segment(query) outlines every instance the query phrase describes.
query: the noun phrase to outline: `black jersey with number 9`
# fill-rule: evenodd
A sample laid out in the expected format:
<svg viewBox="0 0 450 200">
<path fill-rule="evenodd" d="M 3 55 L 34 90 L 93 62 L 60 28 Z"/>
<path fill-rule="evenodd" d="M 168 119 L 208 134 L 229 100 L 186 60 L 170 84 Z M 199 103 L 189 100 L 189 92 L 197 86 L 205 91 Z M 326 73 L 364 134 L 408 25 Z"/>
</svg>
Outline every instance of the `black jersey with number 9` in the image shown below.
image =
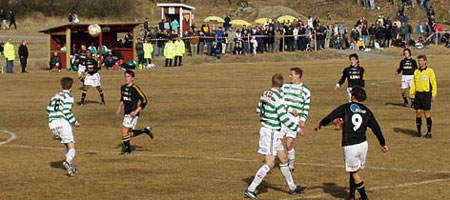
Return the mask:
<svg viewBox="0 0 450 200">
<path fill-rule="evenodd" d="M 364 105 L 360 103 L 354 102 L 350 102 L 352 103 L 347 103 L 340 106 L 334 110 L 325 118 L 320 122 L 320 126 L 325 126 L 333 120 L 337 118 L 343 118 L 342 135 L 342 146 L 346 146 L 351 145 L 358 144 L 366 141 L 366 133 L 367 127 L 370 127 L 378 139 L 381 146 L 385 146 L 385 141 L 380 128 L 372 112 Z"/>
</svg>

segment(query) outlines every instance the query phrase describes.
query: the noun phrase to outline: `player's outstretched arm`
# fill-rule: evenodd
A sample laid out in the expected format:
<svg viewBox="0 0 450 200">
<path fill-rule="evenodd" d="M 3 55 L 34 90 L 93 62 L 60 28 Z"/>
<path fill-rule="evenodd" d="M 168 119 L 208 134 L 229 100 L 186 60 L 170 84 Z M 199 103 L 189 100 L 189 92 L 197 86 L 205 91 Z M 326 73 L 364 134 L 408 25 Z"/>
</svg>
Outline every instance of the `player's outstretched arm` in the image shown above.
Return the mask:
<svg viewBox="0 0 450 200">
<path fill-rule="evenodd" d="M 342 105 L 338 107 L 330 113 L 327 117 L 323 118 L 320 122 L 315 128 L 316 131 L 320 130 L 322 126 L 325 126 L 331 122 L 335 119 L 339 117 L 341 117 L 340 118 L 344 116 L 345 108 L 345 104 Z"/>
</svg>

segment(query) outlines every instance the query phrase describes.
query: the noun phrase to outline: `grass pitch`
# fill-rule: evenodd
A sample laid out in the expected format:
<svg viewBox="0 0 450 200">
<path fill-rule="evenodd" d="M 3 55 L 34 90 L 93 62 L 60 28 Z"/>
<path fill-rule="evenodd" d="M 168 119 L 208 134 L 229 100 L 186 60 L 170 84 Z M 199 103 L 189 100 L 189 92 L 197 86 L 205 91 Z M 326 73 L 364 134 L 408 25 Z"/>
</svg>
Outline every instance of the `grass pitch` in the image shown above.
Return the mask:
<svg viewBox="0 0 450 200">
<path fill-rule="evenodd" d="M 243 192 L 261 165 L 262 157 L 257 154 L 259 122 L 255 110 L 261 92 L 270 87 L 270 78 L 275 73 L 282 73 L 287 80 L 290 67 L 301 66 L 304 71 L 304 81 L 312 90 L 311 108 L 305 137 L 299 137 L 296 142 L 297 162 L 296 170 L 293 174 L 296 183 L 310 187 L 306 193 L 293 196 L 287 194 L 287 187 L 278 169 L 273 170 L 260 187 L 260 199 L 342 199 L 347 196 L 348 176 L 343 167 L 342 150 L 340 146 L 341 132 L 332 126 L 326 127 L 320 132 L 313 132 L 314 125 L 333 109 L 347 100 L 345 88 L 334 92 L 333 87 L 344 67 L 349 66 L 346 59 L 289 62 L 233 63 L 222 64 L 216 63 L 137 71 L 136 82 L 149 98 L 149 103 L 139 119 L 138 128 L 152 125 L 155 136 L 154 141 L 143 135 L 131 140 L 135 151 L 129 156 L 119 156 L 121 140 L 120 130 L 122 118 L 113 115 L 119 102 L 120 87 L 123 83 L 123 71 L 100 71 L 107 105 L 100 107 L 98 92 L 90 87 L 87 96 L 87 106 L 74 106 L 74 113 L 82 124 L 81 128 L 74 128 L 77 141 L 77 154 L 75 162 L 80 172 L 73 177 L 66 177 L 61 162 L 64 158 L 63 146 L 51 138 L 45 109 L 51 96 L 60 89 L 59 80 L 64 76 L 77 77 L 75 72 L 57 73 L 37 70 L 27 74 L 1 75 L 0 80 L 0 129 L 16 133 L 17 139 L 0 146 L 0 198 L 5 199 L 225 199 L 243 199 Z M 429 65 L 435 70 L 438 84 L 438 99 L 432 104 L 433 138 L 429 140 L 411 137 L 415 130 L 414 111 L 410 108 L 401 107 L 400 76 L 393 75 L 400 59 L 362 59 L 361 64 L 367 71 L 368 107 L 375 113 L 391 151 L 383 155 L 374 135 L 368 130 L 369 151 L 366 169 L 362 173 L 371 199 L 441 199 L 450 195 L 450 156 L 450 137 L 447 133 L 449 111 L 450 59 L 446 56 L 430 56 Z M 11 136 L 4 132 L 0 132 L 0 141 L 5 141 Z M 81 92 L 75 89 L 73 93 L 78 102 Z M 74 88 L 81 87 L 80 82 L 76 80 Z M 424 119 L 423 131 L 427 127 Z"/>
</svg>

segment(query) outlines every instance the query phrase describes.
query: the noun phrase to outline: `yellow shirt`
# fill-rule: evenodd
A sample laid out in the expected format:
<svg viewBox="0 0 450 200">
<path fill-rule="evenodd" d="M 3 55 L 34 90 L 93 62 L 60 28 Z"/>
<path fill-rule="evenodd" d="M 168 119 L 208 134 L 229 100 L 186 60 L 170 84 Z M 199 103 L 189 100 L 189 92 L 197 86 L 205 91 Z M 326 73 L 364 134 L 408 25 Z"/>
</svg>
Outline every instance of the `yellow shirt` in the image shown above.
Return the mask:
<svg viewBox="0 0 450 200">
<path fill-rule="evenodd" d="M 415 70 L 414 75 L 414 79 L 412 83 L 412 85 L 410 89 L 410 94 L 414 96 L 416 92 L 432 92 L 432 96 L 436 96 L 437 94 L 437 83 L 435 78 L 435 74 L 432 68 L 428 67 L 424 68 L 426 69 L 421 70 L 420 68 Z"/>
</svg>

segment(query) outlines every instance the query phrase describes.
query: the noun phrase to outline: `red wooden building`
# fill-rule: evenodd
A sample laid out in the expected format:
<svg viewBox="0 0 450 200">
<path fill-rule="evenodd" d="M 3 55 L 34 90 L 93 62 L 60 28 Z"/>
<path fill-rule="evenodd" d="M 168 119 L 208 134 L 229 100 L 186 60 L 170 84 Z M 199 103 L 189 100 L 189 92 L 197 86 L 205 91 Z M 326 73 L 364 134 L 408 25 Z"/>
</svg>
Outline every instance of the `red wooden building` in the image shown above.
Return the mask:
<svg viewBox="0 0 450 200">
<path fill-rule="evenodd" d="M 185 31 L 189 30 L 190 26 L 191 28 L 193 17 L 194 19 L 194 14 L 191 12 L 196 9 L 194 7 L 179 3 L 157 3 L 157 7 L 161 7 L 161 19 L 166 20 L 164 19 L 168 19 L 172 20 L 175 19 L 178 21 L 179 25 L 179 32 L 181 37 L 182 37 Z"/>
<path fill-rule="evenodd" d="M 62 64 L 62 68 L 70 68 L 70 62 L 66 62 L 70 59 L 72 45 L 75 44 L 77 49 L 81 49 L 81 44 L 84 43 L 88 48 L 92 42 L 97 47 L 100 55 L 101 47 L 103 44 L 110 50 L 118 50 L 124 57 L 124 61 L 126 62 L 135 58 L 135 49 L 134 47 L 136 42 L 137 28 L 141 23 L 112 23 L 106 24 L 99 24 L 102 29 L 102 33 L 97 37 L 90 36 L 88 32 L 88 26 L 91 24 L 71 24 L 63 25 L 40 31 L 42 33 L 48 34 L 49 38 L 48 41 L 49 55 L 49 60 L 55 51 L 61 56 Z M 118 38 L 127 33 L 132 33 L 132 45 L 129 47 L 118 47 Z"/>
</svg>

